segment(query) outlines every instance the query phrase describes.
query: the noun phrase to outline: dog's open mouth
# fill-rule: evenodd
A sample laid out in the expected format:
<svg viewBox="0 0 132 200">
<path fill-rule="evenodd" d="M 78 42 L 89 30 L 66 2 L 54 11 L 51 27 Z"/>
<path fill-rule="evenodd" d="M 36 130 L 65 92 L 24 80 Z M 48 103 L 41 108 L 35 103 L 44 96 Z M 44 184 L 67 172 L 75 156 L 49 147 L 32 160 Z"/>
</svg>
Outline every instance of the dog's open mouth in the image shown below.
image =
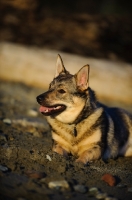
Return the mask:
<svg viewBox="0 0 132 200">
<path fill-rule="evenodd" d="M 66 108 L 66 106 L 62 105 L 56 105 L 49 107 L 41 106 L 39 110 L 42 114 L 46 115 L 50 115 L 59 113 L 65 110 Z"/>
</svg>

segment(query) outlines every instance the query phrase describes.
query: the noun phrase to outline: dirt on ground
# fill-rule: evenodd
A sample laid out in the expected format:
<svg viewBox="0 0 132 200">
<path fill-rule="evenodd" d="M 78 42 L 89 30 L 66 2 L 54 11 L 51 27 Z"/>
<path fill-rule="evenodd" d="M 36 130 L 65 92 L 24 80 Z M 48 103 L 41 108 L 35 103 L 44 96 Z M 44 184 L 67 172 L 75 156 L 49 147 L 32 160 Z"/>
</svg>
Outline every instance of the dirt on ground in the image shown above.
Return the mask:
<svg viewBox="0 0 132 200">
<path fill-rule="evenodd" d="M 0 82 L 0 157 L 0 199 L 3 200 L 60 200 L 64 199 L 77 200 L 84 199 L 82 200 L 90 199 L 88 200 L 103 199 L 109 200 L 111 199 L 130 200 L 132 199 L 132 158 L 119 158 L 116 160 L 110 160 L 106 163 L 101 160 L 91 163 L 86 166 L 75 163 L 75 158 L 71 156 L 67 159 L 51 151 L 52 143 L 50 129 L 43 116 L 38 112 L 39 106 L 36 101 L 36 96 L 43 92 L 42 89 L 33 88 L 19 83 Z M 109 186 L 105 181 L 101 180 L 104 174 L 108 174 L 112 175 L 115 181 L 114 186 Z"/>
</svg>

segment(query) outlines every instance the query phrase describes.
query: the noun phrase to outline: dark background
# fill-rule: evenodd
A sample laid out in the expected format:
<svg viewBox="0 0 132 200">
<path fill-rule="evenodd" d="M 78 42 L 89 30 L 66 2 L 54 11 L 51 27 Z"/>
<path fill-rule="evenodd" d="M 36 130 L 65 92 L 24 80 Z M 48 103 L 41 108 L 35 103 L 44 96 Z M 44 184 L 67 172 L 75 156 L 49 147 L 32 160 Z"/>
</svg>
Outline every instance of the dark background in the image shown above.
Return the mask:
<svg viewBox="0 0 132 200">
<path fill-rule="evenodd" d="M 131 16 L 132 8 L 132 1 L 116 0 L 91 0 L 87 1 L 73 0 L 68 0 L 64 1 L 60 0 L 23 0 L 0 0 L 0 41 L 7 41 L 21 44 L 37 46 L 76 54 L 100 58 L 106 58 L 114 60 L 120 60 L 128 62 L 132 62 L 132 14 Z"/>
</svg>

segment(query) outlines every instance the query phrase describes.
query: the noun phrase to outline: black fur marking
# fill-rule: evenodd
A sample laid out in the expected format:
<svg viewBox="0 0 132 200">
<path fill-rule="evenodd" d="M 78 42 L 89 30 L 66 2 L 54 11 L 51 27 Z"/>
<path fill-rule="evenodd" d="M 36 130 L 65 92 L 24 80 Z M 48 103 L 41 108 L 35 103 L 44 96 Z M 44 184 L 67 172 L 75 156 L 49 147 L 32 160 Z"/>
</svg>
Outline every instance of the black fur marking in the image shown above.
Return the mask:
<svg viewBox="0 0 132 200">
<path fill-rule="evenodd" d="M 83 94 L 84 100 L 86 97 L 86 101 L 85 106 L 77 118 L 74 122 L 76 124 L 77 124 L 83 120 L 81 119 L 85 119 L 92 114 L 95 110 L 95 106 L 97 103 L 96 97 L 94 91 L 90 88 L 88 88 L 88 94 L 86 94 L 86 91 L 84 94 L 80 93 L 77 93 L 79 94 L 77 95 L 82 97 Z"/>
<path fill-rule="evenodd" d="M 74 128 L 74 135 L 76 138 L 77 135 L 77 131 L 75 126 Z"/>
<path fill-rule="evenodd" d="M 122 111 L 119 110 L 121 109 L 115 108 L 107 108 L 106 110 L 108 114 L 109 114 L 112 119 L 114 123 L 114 135 L 116 140 L 118 141 L 119 147 L 123 146 L 126 142 L 128 140 L 129 132 L 128 126 L 123 116 Z"/>
</svg>

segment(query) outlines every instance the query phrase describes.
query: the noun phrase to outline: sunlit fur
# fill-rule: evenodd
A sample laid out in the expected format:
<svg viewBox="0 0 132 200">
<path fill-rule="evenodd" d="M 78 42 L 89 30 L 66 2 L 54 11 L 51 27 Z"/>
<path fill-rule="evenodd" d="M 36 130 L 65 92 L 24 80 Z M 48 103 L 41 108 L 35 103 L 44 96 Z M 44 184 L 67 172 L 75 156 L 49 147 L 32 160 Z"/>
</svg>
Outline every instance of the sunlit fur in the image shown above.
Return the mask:
<svg viewBox="0 0 132 200">
<path fill-rule="evenodd" d="M 132 156 L 132 116 L 125 111 L 121 109 L 117 108 L 110 108 L 98 102 L 95 95 L 94 91 L 90 88 L 88 83 L 89 79 L 89 66 L 87 65 L 80 69 L 79 72 L 72 76 L 64 67 L 62 59 L 58 55 L 55 77 L 50 84 L 48 91 L 42 94 L 37 97 L 37 101 L 43 106 L 52 107 L 50 106 L 61 105 L 65 106 L 64 110 L 57 113 L 45 116 L 47 120 L 51 127 L 52 133 L 52 137 L 54 141 L 53 147 L 53 151 L 65 156 L 68 156 L 69 153 L 75 156 L 77 162 L 81 162 L 85 164 L 90 161 L 99 159 L 100 158 L 106 159 L 111 158 L 115 158 L 119 156 Z"/>
</svg>

